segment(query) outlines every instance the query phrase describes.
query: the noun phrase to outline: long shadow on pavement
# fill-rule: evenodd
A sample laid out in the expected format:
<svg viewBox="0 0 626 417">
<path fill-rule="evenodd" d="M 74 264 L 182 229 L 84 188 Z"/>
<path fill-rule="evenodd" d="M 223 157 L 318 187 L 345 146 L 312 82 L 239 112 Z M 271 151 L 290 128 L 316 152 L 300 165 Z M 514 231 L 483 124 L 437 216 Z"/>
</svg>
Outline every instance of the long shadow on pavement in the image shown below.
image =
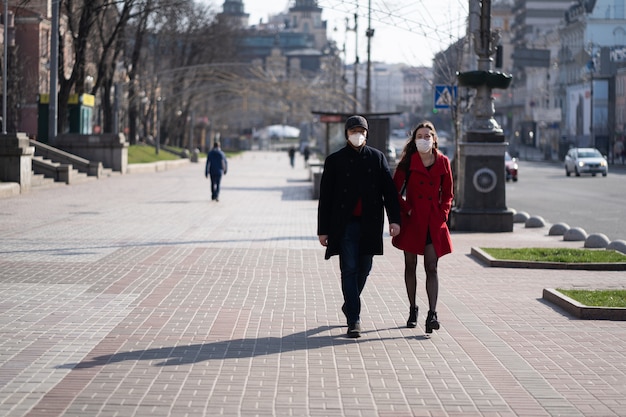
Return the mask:
<svg viewBox="0 0 626 417">
<path fill-rule="evenodd" d="M 160 361 L 154 366 L 171 366 L 197 363 L 209 360 L 219 360 L 254 357 L 303 350 L 308 350 L 355 343 L 395 339 L 405 339 L 405 336 L 399 337 L 369 339 L 365 337 L 357 339 L 347 338 L 344 333 L 333 335 L 310 337 L 313 335 L 345 326 L 321 326 L 314 329 L 296 333 L 282 337 L 249 338 L 229 340 L 189 345 L 171 346 L 142 350 L 121 352 L 113 354 L 99 356 L 87 361 L 76 363 L 70 363 L 57 366 L 62 369 L 80 369 L 98 367 L 126 361 Z M 425 335 L 422 339 L 428 339 Z"/>
</svg>

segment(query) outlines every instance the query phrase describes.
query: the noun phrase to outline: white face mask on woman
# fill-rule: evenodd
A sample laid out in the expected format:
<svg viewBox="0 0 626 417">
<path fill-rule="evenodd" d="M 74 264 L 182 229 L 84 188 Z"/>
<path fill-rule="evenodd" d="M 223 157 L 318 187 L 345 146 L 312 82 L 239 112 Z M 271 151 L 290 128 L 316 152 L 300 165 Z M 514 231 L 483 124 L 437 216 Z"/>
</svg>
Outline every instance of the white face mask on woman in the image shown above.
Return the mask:
<svg viewBox="0 0 626 417">
<path fill-rule="evenodd" d="M 349 135 L 348 139 L 353 146 L 357 148 L 363 145 L 366 140 L 366 138 L 364 134 L 359 132 L 360 133 L 354 133 L 350 135 Z"/>
<path fill-rule="evenodd" d="M 415 142 L 417 149 L 420 153 L 425 153 L 429 152 L 432 148 L 433 144 L 433 140 L 434 139 L 431 138 L 427 139 L 416 139 Z"/>
</svg>

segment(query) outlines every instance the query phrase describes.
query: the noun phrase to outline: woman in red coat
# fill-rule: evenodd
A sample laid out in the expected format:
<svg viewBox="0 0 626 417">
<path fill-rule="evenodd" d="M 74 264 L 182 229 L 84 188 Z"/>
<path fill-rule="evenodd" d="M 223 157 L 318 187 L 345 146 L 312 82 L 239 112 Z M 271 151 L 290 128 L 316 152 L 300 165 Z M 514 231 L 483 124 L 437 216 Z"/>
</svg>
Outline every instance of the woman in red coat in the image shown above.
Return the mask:
<svg viewBox="0 0 626 417">
<path fill-rule="evenodd" d="M 418 307 L 416 303 L 416 271 L 418 255 L 424 255 L 424 268 L 426 276 L 426 287 L 429 309 L 425 325 L 427 334 L 440 327 L 436 311 L 438 295 L 438 278 L 437 267 L 439 258 L 452 252 L 452 244 L 447 222 L 453 199 L 453 178 L 449 159 L 437 150 L 437 134 L 432 122 L 424 121 L 415 128 L 410 139 L 405 146 L 394 175 L 394 182 L 399 192 L 402 220 L 402 227 L 399 235 L 391 239 L 394 246 L 404 251 L 405 265 L 404 276 L 410 307 L 410 312 L 407 327 L 413 328 L 417 326 Z"/>
</svg>

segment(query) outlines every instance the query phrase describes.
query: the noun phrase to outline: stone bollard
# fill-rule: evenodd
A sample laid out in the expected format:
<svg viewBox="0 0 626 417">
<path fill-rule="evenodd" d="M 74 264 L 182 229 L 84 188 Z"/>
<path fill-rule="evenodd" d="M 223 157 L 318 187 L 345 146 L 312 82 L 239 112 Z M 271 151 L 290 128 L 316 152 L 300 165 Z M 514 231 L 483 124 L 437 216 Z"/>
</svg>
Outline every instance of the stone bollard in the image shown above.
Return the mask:
<svg viewBox="0 0 626 417">
<path fill-rule="evenodd" d="M 192 153 L 191 158 L 191 162 L 196 163 L 200 162 L 199 161 L 200 150 L 197 148 L 195 148 Z"/>
</svg>

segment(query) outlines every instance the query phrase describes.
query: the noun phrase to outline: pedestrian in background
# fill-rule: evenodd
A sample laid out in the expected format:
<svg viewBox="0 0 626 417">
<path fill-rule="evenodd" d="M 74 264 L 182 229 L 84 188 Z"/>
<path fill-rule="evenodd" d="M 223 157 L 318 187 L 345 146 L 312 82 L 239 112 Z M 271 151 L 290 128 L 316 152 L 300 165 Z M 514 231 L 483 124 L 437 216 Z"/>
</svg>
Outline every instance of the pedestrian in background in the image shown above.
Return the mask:
<svg viewBox="0 0 626 417">
<path fill-rule="evenodd" d="M 426 278 L 426 286 L 429 308 L 425 323 L 425 332 L 429 333 L 440 328 L 436 310 L 439 286 L 438 275 L 438 258 L 452 252 L 452 244 L 447 222 L 453 199 L 453 178 L 449 159 L 437 149 L 437 134 L 433 124 L 427 120 L 416 126 L 402 153 L 394 175 L 394 182 L 398 192 L 402 218 L 402 229 L 400 234 L 392 239 L 393 245 L 404 251 L 405 266 L 404 271 L 405 283 L 410 309 L 407 327 L 412 328 L 417 327 L 418 308 L 416 301 L 416 289 L 417 283 L 416 272 L 418 255 L 423 255 Z"/>
<path fill-rule="evenodd" d="M 304 163 L 305 168 L 309 167 L 308 166 L 308 161 L 310 157 L 310 150 L 308 146 L 305 146 L 302 153 L 303 153 Z"/>
<path fill-rule="evenodd" d="M 348 118 L 345 124 L 345 137 L 347 142 L 343 148 L 333 153 L 326 158 L 320 184 L 320 194 L 318 206 L 318 224 L 317 231 L 320 244 L 326 247 L 325 260 L 338 254 L 341 276 L 341 283 L 344 302 L 342 309 L 347 321 L 347 337 L 361 337 L 361 323 L 360 319 L 361 305 L 360 297 L 372 266 L 373 256 L 383 254 L 383 244 L 384 208 L 387 212 L 390 236 L 396 236 L 400 231 L 400 210 L 396 192 L 389 167 L 383 153 L 376 149 L 366 145 L 368 130 L 368 122 L 364 117 L 356 115 Z"/>
<path fill-rule="evenodd" d="M 219 200 L 220 187 L 222 175 L 226 175 L 228 169 L 228 165 L 226 156 L 220 147 L 220 144 L 217 140 L 214 144 L 213 149 L 208 154 L 205 169 L 205 178 L 210 176 L 211 184 L 211 192 L 212 200 L 218 202 Z"/>
<path fill-rule="evenodd" d="M 293 146 L 289 148 L 288 153 L 291 167 L 294 168 L 295 164 L 295 155 L 296 151 L 294 146 Z"/>
</svg>

